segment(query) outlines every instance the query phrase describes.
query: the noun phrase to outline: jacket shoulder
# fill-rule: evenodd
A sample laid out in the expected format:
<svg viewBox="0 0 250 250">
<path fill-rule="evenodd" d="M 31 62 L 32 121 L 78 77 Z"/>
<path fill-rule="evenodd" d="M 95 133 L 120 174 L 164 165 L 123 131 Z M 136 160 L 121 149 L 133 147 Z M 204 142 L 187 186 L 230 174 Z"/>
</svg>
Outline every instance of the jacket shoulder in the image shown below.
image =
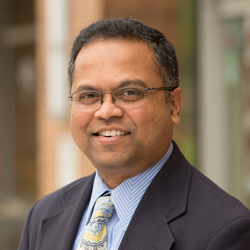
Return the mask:
<svg viewBox="0 0 250 250">
<path fill-rule="evenodd" d="M 243 215 L 250 216 L 250 210 L 246 207 L 237 199 L 229 194 L 212 181 L 207 177 L 195 168 L 196 167 L 191 166 L 193 174 L 192 176 L 192 180 L 190 188 L 190 198 L 194 197 L 194 199 L 206 202 L 206 203 L 199 202 L 200 205 L 209 204 L 210 209 L 216 209 L 216 213 L 225 213 L 226 210 L 231 211 L 232 217 L 234 213 L 235 216 L 242 214 Z M 239 211 L 235 214 L 235 210 Z"/>
<path fill-rule="evenodd" d="M 33 215 L 39 215 L 40 218 L 42 214 L 45 218 L 53 216 L 59 213 L 67 206 L 79 199 L 88 185 L 91 184 L 94 178 L 94 174 L 92 174 L 92 175 L 84 177 L 73 182 L 47 195 L 40 200 L 36 202 L 31 211 L 33 211 Z"/>
<path fill-rule="evenodd" d="M 250 243 L 250 210 L 246 207 L 238 200 L 227 193 L 191 165 L 192 173 L 192 177 L 186 208 L 186 213 L 178 220 L 174 221 L 170 228 L 181 238 L 176 249 L 184 249 L 183 247 L 188 244 L 190 249 L 217 249 L 249 249 L 243 247 Z M 184 225 L 186 229 L 185 231 L 177 229 Z M 182 240 L 188 238 L 188 243 Z"/>
<path fill-rule="evenodd" d="M 90 175 L 75 181 L 64 187 L 46 196 L 40 200 L 36 202 L 30 210 L 26 220 L 19 246 L 19 250 L 35 249 L 37 244 L 40 244 L 41 238 L 45 233 L 44 226 L 51 222 L 55 221 L 54 227 L 58 229 L 48 233 L 55 233 L 59 230 L 60 224 L 60 220 L 62 224 L 63 223 L 68 222 L 68 217 L 74 212 L 79 200 L 85 200 L 85 204 L 86 203 L 91 193 L 94 178 L 95 174 Z M 66 231 L 63 228 L 62 231 Z"/>
</svg>

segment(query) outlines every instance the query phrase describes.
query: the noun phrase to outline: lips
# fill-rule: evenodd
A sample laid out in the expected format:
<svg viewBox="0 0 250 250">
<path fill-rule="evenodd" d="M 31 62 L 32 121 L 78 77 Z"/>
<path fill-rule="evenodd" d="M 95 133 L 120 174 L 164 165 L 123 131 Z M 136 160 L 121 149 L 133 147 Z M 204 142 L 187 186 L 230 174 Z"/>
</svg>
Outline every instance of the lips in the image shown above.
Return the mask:
<svg viewBox="0 0 250 250">
<path fill-rule="evenodd" d="M 116 136 L 120 136 L 129 134 L 130 133 L 125 131 L 119 130 L 103 130 L 105 131 L 101 131 L 95 134 L 95 135 L 100 136 L 111 137 Z"/>
</svg>

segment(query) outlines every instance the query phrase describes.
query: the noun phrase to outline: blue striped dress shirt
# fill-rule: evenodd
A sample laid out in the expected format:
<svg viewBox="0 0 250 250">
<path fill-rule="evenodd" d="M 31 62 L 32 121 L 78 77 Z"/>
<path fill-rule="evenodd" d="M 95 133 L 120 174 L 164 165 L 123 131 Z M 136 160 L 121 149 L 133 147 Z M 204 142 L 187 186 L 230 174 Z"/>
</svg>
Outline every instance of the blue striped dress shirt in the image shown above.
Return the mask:
<svg viewBox="0 0 250 250">
<path fill-rule="evenodd" d="M 113 200 L 116 212 L 111 219 L 107 222 L 108 236 L 107 243 L 108 241 L 108 250 L 116 250 L 118 249 L 124 235 L 132 217 L 143 195 L 151 182 L 156 175 L 169 158 L 172 152 L 173 148 L 173 144 L 171 144 L 170 148 L 161 160 L 156 164 L 149 169 L 142 173 L 136 176 L 130 178 L 126 180 L 114 189 L 111 190 L 103 181 L 96 170 L 96 176 L 95 176 L 91 198 L 86 210 L 83 215 L 78 231 L 73 248 L 73 250 L 76 250 L 79 244 L 84 232 L 86 225 L 89 223 L 96 200 L 106 191 L 110 192 Z"/>
</svg>

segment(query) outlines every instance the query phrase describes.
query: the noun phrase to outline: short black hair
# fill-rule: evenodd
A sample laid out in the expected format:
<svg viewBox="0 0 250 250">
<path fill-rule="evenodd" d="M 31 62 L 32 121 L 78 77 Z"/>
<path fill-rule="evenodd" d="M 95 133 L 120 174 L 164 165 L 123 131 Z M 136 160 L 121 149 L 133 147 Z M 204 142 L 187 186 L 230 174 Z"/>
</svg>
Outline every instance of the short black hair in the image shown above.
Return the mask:
<svg viewBox="0 0 250 250">
<path fill-rule="evenodd" d="M 99 40 L 103 40 L 124 39 L 141 41 L 146 42 L 153 51 L 156 59 L 156 63 L 163 77 L 166 87 L 179 87 L 179 75 L 178 64 L 176 54 L 174 47 L 161 32 L 153 28 L 146 25 L 140 21 L 129 18 L 130 19 L 106 19 L 98 21 L 83 29 L 76 38 L 73 44 L 68 69 L 68 73 L 70 88 L 71 89 L 74 70 L 74 66 L 76 58 L 82 47 L 94 41 Z"/>
</svg>

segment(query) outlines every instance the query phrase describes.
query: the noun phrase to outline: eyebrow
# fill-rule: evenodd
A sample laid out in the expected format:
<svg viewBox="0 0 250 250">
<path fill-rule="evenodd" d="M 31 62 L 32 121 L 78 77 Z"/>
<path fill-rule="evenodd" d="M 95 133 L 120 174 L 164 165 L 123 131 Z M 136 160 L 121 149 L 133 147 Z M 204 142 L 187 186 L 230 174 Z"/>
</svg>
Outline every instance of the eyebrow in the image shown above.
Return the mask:
<svg viewBox="0 0 250 250">
<path fill-rule="evenodd" d="M 140 79 L 130 79 L 132 80 L 127 80 L 123 81 L 118 85 L 117 85 L 115 89 L 121 88 L 127 86 L 135 86 L 133 85 L 137 86 L 139 86 L 137 85 L 146 87 L 147 86 L 145 82 Z M 76 92 L 78 92 L 84 90 L 89 90 L 100 91 L 98 90 L 92 86 L 87 84 L 81 84 L 83 85 L 79 85 L 75 91 Z"/>
</svg>

